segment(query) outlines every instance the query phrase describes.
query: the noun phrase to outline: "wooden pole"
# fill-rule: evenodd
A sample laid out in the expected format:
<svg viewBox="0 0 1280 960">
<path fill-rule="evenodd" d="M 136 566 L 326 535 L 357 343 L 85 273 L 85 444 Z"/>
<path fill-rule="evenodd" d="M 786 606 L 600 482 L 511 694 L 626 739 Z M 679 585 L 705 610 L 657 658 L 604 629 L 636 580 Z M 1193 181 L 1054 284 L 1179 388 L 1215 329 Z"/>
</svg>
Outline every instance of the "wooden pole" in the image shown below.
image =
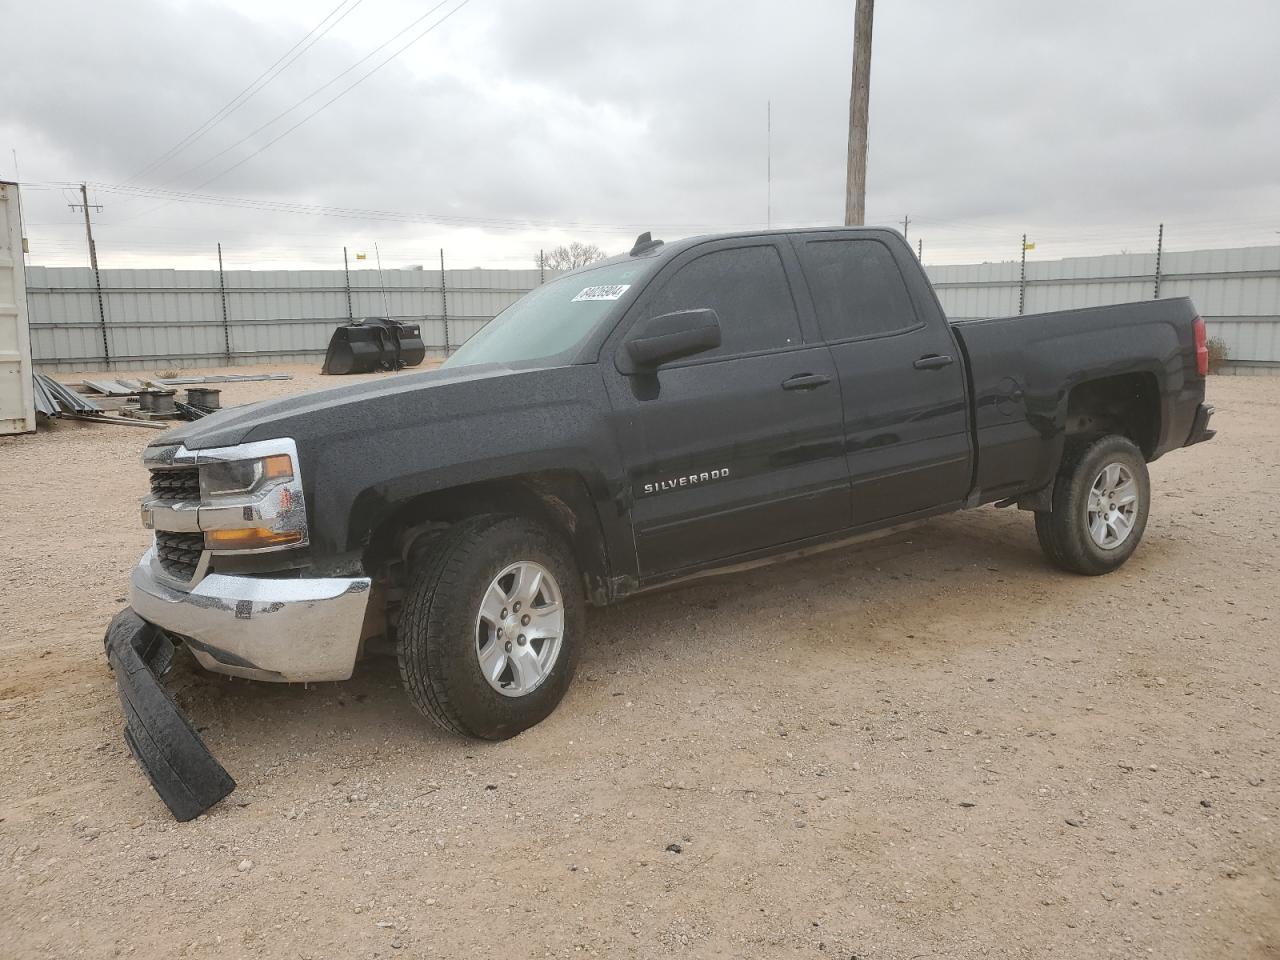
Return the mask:
<svg viewBox="0 0 1280 960">
<path fill-rule="evenodd" d="M 874 0 L 857 0 L 855 14 L 854 45 L 851 91 L 847 168 L 845 226 L 862 226 L 865 222 L 866 167 L 868 136 L 870 65 Z"/>
</svg>

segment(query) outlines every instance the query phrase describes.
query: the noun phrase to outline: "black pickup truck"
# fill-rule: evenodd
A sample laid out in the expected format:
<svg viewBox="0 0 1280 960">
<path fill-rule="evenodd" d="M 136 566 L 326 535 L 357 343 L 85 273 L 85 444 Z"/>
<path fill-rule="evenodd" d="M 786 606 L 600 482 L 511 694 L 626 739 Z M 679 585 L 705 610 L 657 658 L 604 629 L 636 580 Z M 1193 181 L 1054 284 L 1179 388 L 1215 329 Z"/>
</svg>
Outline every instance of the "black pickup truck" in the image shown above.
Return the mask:
<svg viewBox="0 0 1280 960">
<path fill-rule="evenodd" d="M 706 571 L 992 502 L 1033 510 L 1040 543 L 1053 564 L 1079 574 L 1102 574 L 1121 566 L 1142 539 L 1149 503 L 1148 461 L 1210 437 L 1204 324 L 1187 298 L 950 324 L 918 262 L 900 235 L 884 229 L 819 229 L 703 237 L 666 244 L 643 235 L 629 253 L 556 278 L 529 293 L 481 330 L 439 368 L 228 410 L 162 435 L 144 451 L 152 488 L 141 511 L 156 540 L 132 574 L 131 608 L 114 620 L 106 641 L 127 714 L 126 738 L 175 816 L 192 817 L 233 787 L 155 680 L 181 644 L 209 671 L 270 681 L 343 680 L 377 637 L 395 645 L 406 690 L 423 713 L 453 732 L 491 739 L 507 738 L 547 717 L 566 692 L 585 638 L 584 609 Z"/>
</svg>

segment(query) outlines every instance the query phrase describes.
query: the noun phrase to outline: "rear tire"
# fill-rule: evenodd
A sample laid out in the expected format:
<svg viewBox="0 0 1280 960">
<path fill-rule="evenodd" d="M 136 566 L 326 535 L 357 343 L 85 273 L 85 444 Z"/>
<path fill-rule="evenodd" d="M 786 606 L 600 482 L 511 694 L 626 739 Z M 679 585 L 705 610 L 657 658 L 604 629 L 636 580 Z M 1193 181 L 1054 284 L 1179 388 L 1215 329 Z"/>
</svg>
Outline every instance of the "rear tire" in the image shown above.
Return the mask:
<svg viewBox="0 0 1280 960">
<path fill-rule="evenodd" d="M 560 703 L 575 672 L 584 625 L 584 589 L 570 550 L 560 537 L 541 525 L 516 516 L 484 515 L 460 521 L 432 541 L 430 553 L 419 565 L 401 613 L 397 634 L 397 651 L 403 683 L 415 706 L 444 730 L 488 740 L 507 739 L 540 722 Z"/>
<path fill-rule="evenodd" d="M 1113 571 L 1126 562 L 1140 543 L 1148 518 L 1151 486 L 1144 456 L 1132 441 L 1119 435 L 1107 435 L 1091 442 L 1068 445 L 1055 483 L 1051 511 L 1035 513 L 1036 536 L 1048 560 L 1063 570 L 1084 575 L 1100 575 Z"/>
</svg>

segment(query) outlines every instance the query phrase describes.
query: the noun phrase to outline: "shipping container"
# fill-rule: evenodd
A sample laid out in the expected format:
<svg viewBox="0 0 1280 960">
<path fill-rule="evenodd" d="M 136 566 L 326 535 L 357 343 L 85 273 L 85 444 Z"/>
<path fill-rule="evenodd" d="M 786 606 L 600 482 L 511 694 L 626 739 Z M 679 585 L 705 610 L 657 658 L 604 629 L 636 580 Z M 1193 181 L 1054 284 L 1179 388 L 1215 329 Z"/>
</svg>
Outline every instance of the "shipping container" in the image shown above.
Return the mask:
<svg viewBox="0 0 1280 960">
<path fill-rule="evenodd" d="M 18 184 L 0 181 L 0 435 L 30 432 L 36 430 L 32 361 L 25 289 L 23 243 Z"/>
</svg>

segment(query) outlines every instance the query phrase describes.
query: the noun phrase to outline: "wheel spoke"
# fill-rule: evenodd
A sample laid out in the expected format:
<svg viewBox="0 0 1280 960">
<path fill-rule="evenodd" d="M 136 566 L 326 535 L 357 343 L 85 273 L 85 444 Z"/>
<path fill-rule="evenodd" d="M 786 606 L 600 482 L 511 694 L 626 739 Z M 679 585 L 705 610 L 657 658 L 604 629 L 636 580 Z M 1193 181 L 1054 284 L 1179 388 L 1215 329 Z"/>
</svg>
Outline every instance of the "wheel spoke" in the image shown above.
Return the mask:
<svg viewBox="0 0 1280 960">
<path fill-rule="evenodd" d="M 480 619 L 487 621 L 495 627 L 500 626 L 502 621 L 501 612 L 507 605 L 507 598 L 503 593 L 497 581 L 493 581 L 487 590 L 482 601 L 479 613 Z"/>
<path fill-rule="evenodd" d="M 508 658 L 502 642 L 494 638 L 478 651 L 482 671 L 491 684 L 497 684 L 500 677 L 505 669 Z"/>
<path fill-rule="evenodd" d="M 558 600 L 551 600 L 539 606 L 529 606 L 528 611 L 529 615 L 536 621 L 544 621 L 554 620 L 558 622 L 562 614 L 562 606 Z"/>
<path fill-rule="evenodd" d="M 1090 514 L 1096 513 L 1102 510 L 1102 496 L 1101 492 L 1096 485 L 1089 491 L 1087 509 Z"/>
<path fill-rule="evenodd" d="M 1114 492 L 1114 502 L 1119 506 L 1124 506 L 1136 502 L 1138 495 L 1136 482 L 1131 479 L 1121 484 Z"/>
<path fill-rule="evenodd" d="M 523 585 L 529 574 L 525 564 L 517 564 L 508 571 L 511 576 L 512 580 L 510 588 L 505 591 L 505 599 L 511 602 L 523 598 Z"/>
<path fill-rule="evenodd" d="M 552 640 L 559 637 L 561 632 L 561 626 L 558 621 L 552 620 L 541 622 L 534 619 L 530 624 L 521 628 L 523 634 L 531 640 L 536 639 Z"/>
<path fill-rule="evenodd" d="M 517 683 L 523 693 L 530 690 L 541 680 L 544 672 L 544 666 L 539 657 L 530 644 L 527 643 L 513 649 L 511 660 L 516 674 Z"/>
<path fill-rule="evenodd" d="M 1091 515 L 1089 522 L 1091 535 L 1095 542 L 1104 546 L 1107 538 L 1107 525 L 1102 513 Z"/>
<path fill-rule="evenodd" d="M 539 569 L 532 572 L 522 580 L 521 587 L 517 596 L 528 607 L 532 607 L 534 601 L 542 587 L 544 580 L 543 572 Z"/>
<path fill-rule="evenodd" d="M 1116 514 L 1111 525 L 1118 540 L 1123 540 L 1126 536 L 1132 525 L 1132 519 L 1126 514 L 1122 512 Z"/>
<path fill-rule="evenodd" d="M 1111 463 L 1105 469 L 1105 489 L 1112 490 L 1118 485 L 1121 471 L 1121 466 L 1117 463 Z"/>
</svg>

